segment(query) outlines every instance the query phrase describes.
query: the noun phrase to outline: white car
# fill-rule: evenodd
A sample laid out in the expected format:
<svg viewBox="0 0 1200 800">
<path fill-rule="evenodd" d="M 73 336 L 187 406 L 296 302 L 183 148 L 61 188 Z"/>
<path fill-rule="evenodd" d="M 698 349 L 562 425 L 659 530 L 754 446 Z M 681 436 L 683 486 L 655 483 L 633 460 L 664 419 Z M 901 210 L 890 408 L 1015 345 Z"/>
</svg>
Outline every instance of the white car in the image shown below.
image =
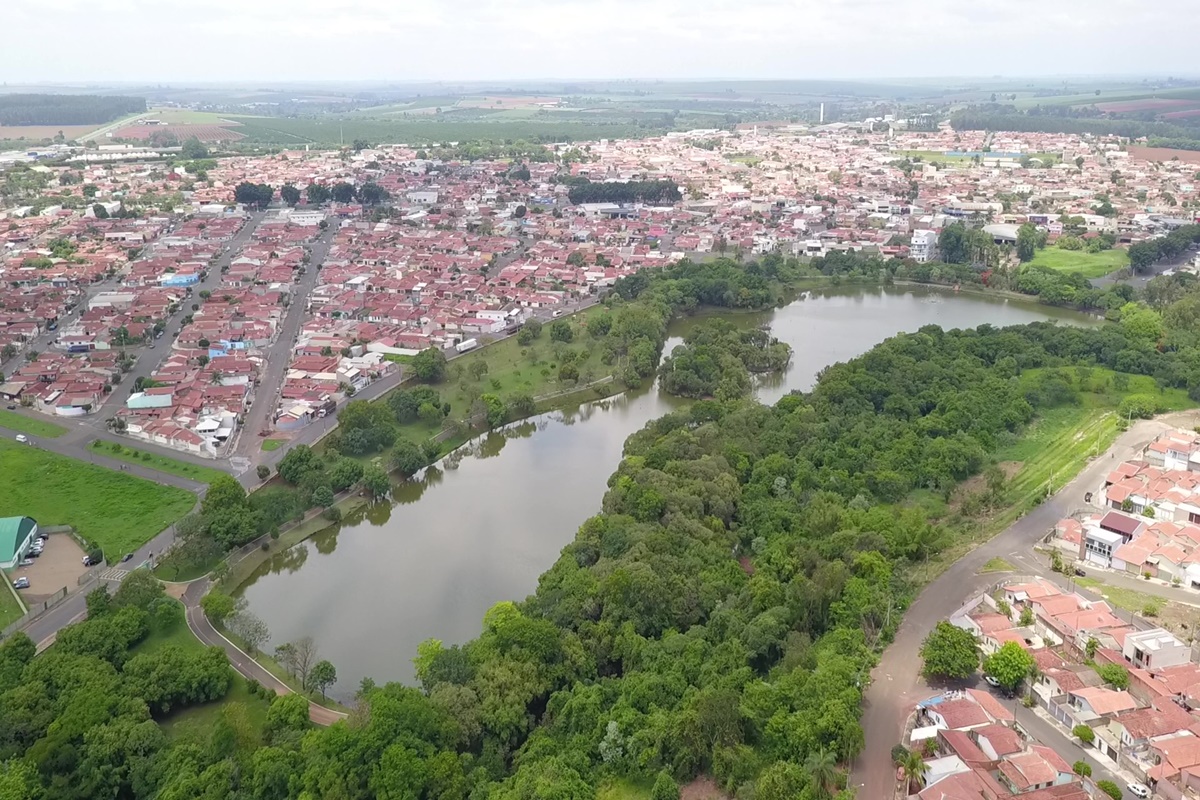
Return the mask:
<svg viewBox="0 0 1200 800">
<path fill-rule="evenodd" d="M 17 442 L 22 443 L 28 443 L 28 437 L 23 434 L 17 434 L 15 438 Z"/>
<path fill-rule="evenodd" d="M 985 682 L 990 686 L 994 688 L 999 688 L 1001 685 L 999 681 L 994 677 L 989 675 L 985 675 L 984 678 Z"/>
<path fill-rule="evenodd" d="M 22 589 L 29 588 L 30 582 L 28 577 L 21 577 L 13 582 L 13 587 L 16 589 Z"/>
<path fill-rule="evenodd" d="M 1127 786 L 1127 789 L 1134 795 L 1139 798 L 1148 798 L 1152 795 L 1150 789 L 1145 785 L 1138 783 L 1132 783 Z"/>
</svg>

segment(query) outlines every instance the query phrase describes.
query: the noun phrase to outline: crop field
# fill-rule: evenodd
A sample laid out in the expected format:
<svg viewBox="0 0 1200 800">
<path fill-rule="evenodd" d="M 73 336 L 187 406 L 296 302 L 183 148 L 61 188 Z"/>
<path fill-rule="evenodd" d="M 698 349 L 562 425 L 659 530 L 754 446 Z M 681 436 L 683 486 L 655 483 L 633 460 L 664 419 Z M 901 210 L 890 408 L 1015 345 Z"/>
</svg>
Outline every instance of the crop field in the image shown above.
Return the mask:
<svg viewBox="0 0 1200 800">
<path fill-rule="evenodd" d="M 67 141 L 85 136 L 96 129 L 97 125 L 29 125 L 27 126 L 0 126 L 0 140 L 19 140 L 36 141 L 53 138 L 61 132 Z"/>
<path fill-rule="evenodd" d="M 113 133 L 113 137 L 125 139 L 149 140 L 157 133 L 164 133 L 172 135 L 181 142 L 191 138 L 196 138 L 202 142 L 235 141 L 246 137 L 234 129 L 232 125 L 200 124 L 135 125 L 120 128 Z"/>
<path fill-rule="evenodd" d="M 1081 250 L 1073 251 L 1052 247 L 1048 247 L 1037 252 L 1031 264 L 1045 267 L 1064 273 L 1080 272 L 1087 278 L 1097 278 L 1121 269 L 1129 265 L 1129 257 L 1125 250 L 1113 249 L 1096 253 L 1090 253 Z"/>
<path fill-rule="evenodd" d="M 251 117 L 230 117 L 240 125 L 236 130 L 246 137 L 245 141 L 255 143 L 294 145 L 306 143 L 336 145 L 358 139 L 381 143 L 407 143 L 420 144 L 455 141 L 518 140 L 564 141 L 635 136 L 646 131 L 632 124 L 545 119 L 442 122 L 423 116 L 419 118 L 364 119 L 360 117 L 306 119 Z"/>
<path fill-rule="evenodd" d="M 7 440 L 0 439 L 0 506 L 0 516 L 28 515 L 45 525 L 70 525 L 84 538 L 100 547 L 110 559 L 135 550 L 163 529 L 190 511 L 196 501 L 196 496 L 182 489 L 167 486 Z"/>
<path fill-rule="evenodd" d="M 1179 99 L 1161 98 L 1142 98 L 1144 99 L 1101 103 L 1096 103 L 1095 107 L 1099 110 L 1108 113 L 1128 113 L 1151 110 L 1186 108 L 1195 105 L 1193 101 Z"/>
<path fill-rule="evenodd" d="M 1136 89 L 1127 85 L 1109 88 L 1101 88 L 1088 93 L 1078 93 L 1040 96 L 1031 94 L 1023 96 L 1019 95 L 1014 104 L 1020 111 L 1037 106 L 1066 106 L 1111 105 L 1158 100 L 1200 101 L 1200 88 L 1189 87 L 1155 90 Z M 1127 112 L 1135 109 L 1123 109 Z"/>
<path fill-rule="evenodd" d="M 1186 163 L 1200 164 L 1200 151 L 1195 151 L 1164 148 L 1154 148 L 1136 145 L 1132 145 L 1129 149 L 1131 156 L 1135 158 L 1158 162 L 1165 162 L 1175 160 Z"/>
</svg>

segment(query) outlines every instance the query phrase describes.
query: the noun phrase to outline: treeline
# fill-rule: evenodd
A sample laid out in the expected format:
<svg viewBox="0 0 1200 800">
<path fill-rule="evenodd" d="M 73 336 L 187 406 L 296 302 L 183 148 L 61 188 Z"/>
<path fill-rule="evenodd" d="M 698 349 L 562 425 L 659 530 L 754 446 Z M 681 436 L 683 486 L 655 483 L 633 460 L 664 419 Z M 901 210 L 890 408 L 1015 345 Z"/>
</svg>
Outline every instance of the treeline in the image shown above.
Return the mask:
<svg viewBox="0 0 1200 800">
<path fill-rule="evenodd" d="M 693 398 L 714 397 L 719 400 L 731 400 L 748 396 L 752 390 L 751 375 L 783 371 L 790 361 L 791 347 L 773 337 L 764 329 L 739 330 L 725 320 L 712 320 L 692 331 L 664 362 L 661 370 L 660 385 L 664 391 L 679 396 Z"/>
<path fill-rule="evenodd" d="M 125 115 L 146 111 L 146 102 L 144 98 L 128 96 L 34 94 L 9 94 L 0 96 L 0 125 L 16 126 L 35 125 L 79 125 L 104 123 Z"/>
<path fill-rule="evenodd" d="M 1163 237 L 1151 239 L 1132 245 L 1129 249 L 1130 264 L 1133 269 L 1139 271 L 1147 270 L 1160 260 L 1174 257 L 1186 251 L 1191 244 L 1200 242 L 1200 224 L 1182 226 Z"/>
<path fill-rule="evenodd" d="M 1192 141 L 1200 141 L 1200 129 L 1174 124 L 1124 119 L 1100 119 L 1021 114 L 1016 112 L 984 111 L 976 109 L 967 109 L 953 113 L 949 119 L 954 130 L 981 130 L 1106 135 L 1112 135 L 1133 138 L 1151 137 Z"/>
<path fill-rule="evenodd" d="M 642 202 L 654 204 L 672 204 L 681 200 L 682 195 L 677 185 L 670 180 L 613 182 L 603 182 L 597 183 L 586 181 L 573 183 L 567 195 L 572 204 L 604 202 L 619 203 L 627 203 Z"/>
</svg>

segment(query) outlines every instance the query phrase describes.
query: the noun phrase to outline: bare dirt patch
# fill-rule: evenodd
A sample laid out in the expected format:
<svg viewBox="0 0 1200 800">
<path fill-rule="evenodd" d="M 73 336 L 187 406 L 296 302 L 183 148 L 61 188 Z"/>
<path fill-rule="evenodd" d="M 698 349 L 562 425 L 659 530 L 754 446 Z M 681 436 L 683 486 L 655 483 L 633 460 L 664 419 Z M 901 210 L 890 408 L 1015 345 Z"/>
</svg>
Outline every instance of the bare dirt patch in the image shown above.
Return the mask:
<svg viewBox="0 0 1200 800">
<path fill-rule="evenodd" d="M 64 587 L 70 592 L 78 586 L 78 578 L 88 569 L 81 564 L 84 553 L 78 544 L 68 533 L 52 534 L 47 541 L 42 555 L 34 560 L 31 566 L 18 568 L 11 573 L 10 579 L 14 580 L 19 577 L 28 577 L 30 581 L 30 588 L 22 592 L 24 601 L 30 605 L 43 601 Z"/>
<path fill-rule="evenodd" d="M 69 140 L 81 138 L 95 130 L 99 126 L 93 125 L 31 125 L 29 126 L 0 126 L 0 140 L 11 139 L 37 140 L 51 139 L 61 132 L 65 139 Z"/>
<path fill-rule="evenodd" d="M 963 501 L 970 495 L 983 493 L 987 491 L 986 477 L 982 474 L 978 474 L 966 480 L 958 486 L 949 503 L 949 507 L 954 511 L 958 511 Z M 1012 479 L 1021 469 L 1024 462 L 1012 461 L 998 463 L 1006 482 Z"/>
<path fill-rule="evenodd" d="M 680 800 L 730 800 L 730 796 L 723 792 L 711 778 L 702 776 L 681 787 L 680 792 Z"/>
<path fill-rule="evenodd" d="M 1136 159 L 1158 162 L 1165 162 L 1177 159 L 1182 162 L 1189 163 L 1200 163 L 1200 151 L 1194 151 L 1164 148 L 1154 148 L 1142 146 L 1130 146 L 1129 151 L 1131 156 Z"/>
</svg>

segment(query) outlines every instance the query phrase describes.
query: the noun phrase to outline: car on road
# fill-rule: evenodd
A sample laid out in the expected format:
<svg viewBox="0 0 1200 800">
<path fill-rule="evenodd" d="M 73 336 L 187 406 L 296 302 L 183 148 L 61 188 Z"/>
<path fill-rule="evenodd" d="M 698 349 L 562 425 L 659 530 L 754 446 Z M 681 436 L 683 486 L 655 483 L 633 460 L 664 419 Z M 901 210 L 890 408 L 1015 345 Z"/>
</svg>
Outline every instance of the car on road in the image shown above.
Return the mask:
<svg viewBox="0 0 1200 800">
<path fill-rule="evenodd" d="M 28 437 L 23 434 L 16 434 L 15 440 L 20 443 L 28 443 Z"/>
<path fill-rule="evenodd" d="M 1139 798 L 1148 798 L 1152 795 L 1150 789 L 1144 785 L 1139 783 L 1133 783 L 1126 785 L 1129 792 Z"/>
<path fill-rule="evenodd" d="M 30 582 L 28 577 L 20 577 L 13 582 L 13 587 L 16 589 L 24 589 L 29 588 Z"/>
<path fill-rule="evenodd" d="M 989 675 L 985 675 L 984 678 L 985 682 L 990 686 L 994 688 L 1000 688 L 1001 684 L 997 679 Z"/>
<path fill-rule="evenodd" d="M 1079 567 L 1075 567 L 1073 570 L 1075 576 L 1086 577 L 1086 571 Z"/>
<path fill-rule="evenodd" d="M 6 407 L 9 410 L 14 410 L 16 409 L 16 405 L 14 404 L 7 404 Z"/>
<path fill-rule="evenodd" d="M 133 557 L 133 553 L 126 553 L 121 559 L 121 563 L 129 562 Z"/>
</svg>

